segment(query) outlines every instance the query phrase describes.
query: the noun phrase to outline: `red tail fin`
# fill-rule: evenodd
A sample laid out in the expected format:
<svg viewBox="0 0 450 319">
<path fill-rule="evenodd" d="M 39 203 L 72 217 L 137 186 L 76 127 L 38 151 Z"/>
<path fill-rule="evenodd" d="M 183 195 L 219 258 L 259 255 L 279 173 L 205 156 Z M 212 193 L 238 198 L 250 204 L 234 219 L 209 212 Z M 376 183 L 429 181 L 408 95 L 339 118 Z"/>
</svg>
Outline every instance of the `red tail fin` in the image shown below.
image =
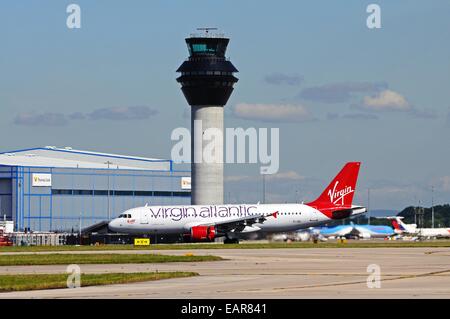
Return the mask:
<svg viewBox="0 0 450 319">
<path fill-rule="evenodd" d="M 323 192 L 316 200 L 307 205 L 315 207 L 320 210 L 329 208 L 340 207 L 351 208 L 360 166 L 361 162 L 348 162 Z"/>
<path fill-rule="evenodd" d="M 391 222 L 395 230 L 400 230 L 400 227 L 397 221 L 398 220 L 393 219 L 392 220 Z"/>
</svg>

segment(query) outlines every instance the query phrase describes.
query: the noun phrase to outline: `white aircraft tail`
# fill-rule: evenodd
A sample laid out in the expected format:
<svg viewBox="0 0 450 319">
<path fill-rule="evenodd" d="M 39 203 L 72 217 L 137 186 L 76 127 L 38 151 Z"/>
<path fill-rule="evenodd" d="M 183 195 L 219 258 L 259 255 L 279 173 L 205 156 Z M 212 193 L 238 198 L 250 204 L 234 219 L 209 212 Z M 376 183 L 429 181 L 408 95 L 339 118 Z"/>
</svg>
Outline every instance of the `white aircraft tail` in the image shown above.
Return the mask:
<svg viewBox="0 0 450 319">
<path fill-rule="evenodd" d="M 414 233 L 416 230 L 417 225 L 415 224 L 406 224 L 401 220 L 405 217 L 398 216 L 395 216 L 391 217 L 386 217 L 391 220 L 393 226 L 396 233 Z"/>
</svg>

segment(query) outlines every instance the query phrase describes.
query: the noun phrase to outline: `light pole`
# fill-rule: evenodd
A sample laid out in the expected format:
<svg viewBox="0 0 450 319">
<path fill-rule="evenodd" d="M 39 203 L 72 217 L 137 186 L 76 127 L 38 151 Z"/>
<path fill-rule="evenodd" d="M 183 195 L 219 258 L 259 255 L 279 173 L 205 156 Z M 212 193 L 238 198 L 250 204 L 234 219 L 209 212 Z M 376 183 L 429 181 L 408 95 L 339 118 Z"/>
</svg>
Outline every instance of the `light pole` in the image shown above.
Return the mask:
<svg viewBox="0 0 450 319">
<path fill-rule="evenodd" d="M 108 165 L 107 180 L 107 210 L 108 222 L 111 218 L 110 209 L 110 174 L 109 167 L 110 169 L 110 164 L 114 164 L 112 162 L 108 161 L 104 163 Z"/>
<path fill-rule="evenodd" d="M 263 186 L 262 184 L 263 188 L 263 204 L 265 204 L 265 174 L 261 175 L 263 176 Z"/>
<path fill-rule="evenodd" d="M 414 207 L 414 222 L 417 226 L 417 207 L 418 206 Z M 416 202 L 417 198 L 416 194 L 415 196 L 414 194 L 414 202 Z"/>
<path fill-rule="evenodd" d="M 367 206 L 368 214 L 368 223 L 370 226 L 370 188 L 368 188 L 368 202 Z"/>
<path fill-rule="evenodd" d="M 79 244 L 82 245 L 82 212 L 80 212 L 79 228 Z"/>
<path fill-rule="evenodd" d="M 432 193 L 431 208 L 432 222 L 432 228 L 436 227 L 435 226 L 434 215 L 434 186 L 431 187 Z"/>
</svg>

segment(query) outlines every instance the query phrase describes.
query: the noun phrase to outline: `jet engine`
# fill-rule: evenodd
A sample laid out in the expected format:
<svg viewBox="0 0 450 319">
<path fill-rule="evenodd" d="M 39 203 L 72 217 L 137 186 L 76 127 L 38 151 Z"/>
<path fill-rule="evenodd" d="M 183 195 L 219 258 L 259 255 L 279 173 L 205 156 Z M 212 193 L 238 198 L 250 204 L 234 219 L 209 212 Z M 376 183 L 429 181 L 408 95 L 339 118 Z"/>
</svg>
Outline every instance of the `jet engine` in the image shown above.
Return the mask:
<svg viewBox="0 0 450 319">
<path fill-rule="evenodd" d="M 370 233 L 367 233 L 363 232 L 359 234 L 359 238 L 364 239 L 370 239 L 371 237 Z"/>
<path fill-rule="evenodd" d="M 191 228 L 191 238 L 195 240 L 207 240 L 207 239 L 211 241 L 216 237 L 216 230 L 214 226 L 195 226 Z"/>
</svg>

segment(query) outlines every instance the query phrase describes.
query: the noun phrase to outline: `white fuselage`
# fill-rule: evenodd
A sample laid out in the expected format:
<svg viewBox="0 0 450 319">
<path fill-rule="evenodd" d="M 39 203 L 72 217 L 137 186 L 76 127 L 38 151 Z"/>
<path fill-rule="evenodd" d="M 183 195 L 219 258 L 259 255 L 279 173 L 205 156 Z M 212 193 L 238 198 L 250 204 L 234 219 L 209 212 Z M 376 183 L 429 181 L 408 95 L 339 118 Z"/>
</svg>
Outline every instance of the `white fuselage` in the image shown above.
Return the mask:
<svg viewBox="0 0 450 319">
<path fill-rule="evenodd" d="M 397 221 L 402 229 L 395 229 L 395 233 L 402 235 L 410 235 L 422 237 L 450 237 L 450 228 L 417 228 L 417 224 L 407 224 L 403 223 L 399 218 L 398 221 Z"/>
<path fill-rule="evenodd" d="M 328 217 L 316 209 L 307 205 L 301 204 L 242 204 L 240 205 L 195 205 L 173 206 L 149 206 L 134 208 L 126 211 L 120 216 L 126 216 L 112 220 L 109 224 L 110 229 L 117 232 L 135 234 L 156 233 L 165 234 L 188 233 L 192 227 L 199 225 L 212 224 L 219 224 L 225 221 L 232 221 L 244 217 L 250 217 L 256 215 L 278 213 L 276 217 L 266 217 L 264 222 L 259 223 L 255 223 L 245 228 L 241 233 L 256 232 L 280 232 L 291 231 L 312 226 L 316 226 L 331 221 Z"/>
<path fill-rule="evenodd" d="M 414 231 L 408 232 L 409 233 L 413 235 L 421 236 L 426 237 L 450 237 L 450 228 L 415 228 Z"/>
</svg>

